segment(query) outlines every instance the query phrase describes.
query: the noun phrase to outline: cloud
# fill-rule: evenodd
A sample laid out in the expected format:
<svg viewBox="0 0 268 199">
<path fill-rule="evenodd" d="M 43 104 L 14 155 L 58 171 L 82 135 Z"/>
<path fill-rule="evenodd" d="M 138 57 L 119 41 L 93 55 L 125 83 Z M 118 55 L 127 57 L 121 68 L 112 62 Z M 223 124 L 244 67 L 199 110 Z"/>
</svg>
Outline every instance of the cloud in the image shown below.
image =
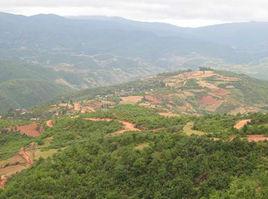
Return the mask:
<svg viewBox="0 0 268 199">
<path fill-rule="evenodd" d="M 119 16 L 137 20 L 150 21 L 157 21 L 168 22 L 180 25 L 187 25 L 187 22 L 191 26 L 205 25 L 211 23 L 231 22 L 242 21 L 268 21 L 268 0 L 184 0 L 104 0 L 18 0 L 10 0 L 6 1 L 0 1 L 0 10 L 14 13 L 30 15 L 41 13 L 53 13 L 61 15 L 98 15 Z"/>
</svg>

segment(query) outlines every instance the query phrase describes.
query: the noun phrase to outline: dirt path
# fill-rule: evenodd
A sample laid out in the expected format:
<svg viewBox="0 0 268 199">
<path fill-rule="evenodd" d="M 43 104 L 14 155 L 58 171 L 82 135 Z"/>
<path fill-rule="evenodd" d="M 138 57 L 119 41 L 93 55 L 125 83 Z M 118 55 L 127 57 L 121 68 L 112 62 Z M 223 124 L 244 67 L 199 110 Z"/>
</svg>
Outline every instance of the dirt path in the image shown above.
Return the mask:
<svg viewBox="0 0 268 199">
<path fill-rule="evenodd" d="M 142 131 L 134 126 L 136 125 L 127 121 L 123 121 L 119 120 L 118 123 L 119 121 L 122 125 L 122 129 L 118 131 L 114 132 L 109 135 L 113 136 L 117 136 L 122 134 L 128 131 Z M 109 118 L 84 118 L 84 120 L 91 121 L 114 121 L 113 119 Z"/>
<path fill-rule="evenodd" d="M 126 133 L 124 132 L 133 131 L 137 131 L 135 132 L 141 131 L 140 129 L 136 128 L 134 124 L 127 121 L 118 121 L 123 125 L 123 129 L 115 132 L 110 134 L 112 135 L 110 136 L 116 136 Z"/>
<path fill-rule="evenodd" d="M 237 122 L 234 126 L 235 129 L 239 130 L 243 128 L 245 126 L 251 122 L 251 120 L 249 119 L 244 119 L 246 120 L 241 120 Z"/>
<path fill-rule="evenodd" d="M 121 96 L 120 101 L 121 99 L 120 104 L 136 104 L 140 102 L 143 98 L 143 96 L 128 96 L 124 97 L 122 97 Z"/>
</svg>

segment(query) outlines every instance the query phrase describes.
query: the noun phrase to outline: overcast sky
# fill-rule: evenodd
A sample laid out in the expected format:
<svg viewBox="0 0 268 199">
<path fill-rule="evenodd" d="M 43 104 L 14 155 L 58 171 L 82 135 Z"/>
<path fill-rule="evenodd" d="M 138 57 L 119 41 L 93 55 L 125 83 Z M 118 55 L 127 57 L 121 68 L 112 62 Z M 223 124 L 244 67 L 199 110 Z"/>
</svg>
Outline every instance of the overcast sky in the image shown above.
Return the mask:
<svg viewBox="0 0 268 199">
<path fill-rule="evenodd" d="M 118 16 L 130 19 L 145 21 L 153 21 L 166 22 L 182 26 L 200 26 L 221 23 L 247 21 L 268 21 L 268 0 L 0 0 L 0 11 L 26 15 L 31 15 L 43 13 L 45 14 L 50 13 L 66 16 L 80 16 L 95 15 Z"/>
</svg>

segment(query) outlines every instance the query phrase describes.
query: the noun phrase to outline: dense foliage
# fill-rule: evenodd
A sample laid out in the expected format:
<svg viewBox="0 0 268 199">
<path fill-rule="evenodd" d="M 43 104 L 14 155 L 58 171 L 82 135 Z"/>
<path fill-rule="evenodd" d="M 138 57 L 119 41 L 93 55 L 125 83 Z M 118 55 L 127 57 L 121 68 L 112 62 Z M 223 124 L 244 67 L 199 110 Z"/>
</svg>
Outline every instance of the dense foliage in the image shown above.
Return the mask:
<svg viewBox="0 0 268 199">
<path fill-rule="evenodd" d="M 51 158 L 38 160 L 34 167 L 15 176 L 11 179 L 4 190 L 0 191 L 0 198 L 60 198 L 112 198 L 116 199 L 123 198 L 200 198 L 249 199 L 253 198 L 264 199 L 268 198 L 268 175 L 267 171 L 268 159 L 268 147 L 267 143 L 260 144 L 247 142 L 239 139 L 231 141 L 214 140 L 204 136 L 186 136 L 181 129 L 173 130 L 168 127 L 176 124 L 181 125 L 186 123 L 190 118 L 179 117 L 167 118 L 158 115 L 153 111 L 129 105 L 115 107 L 114 109 L 87 115 L 82 115 L 78 118 L 62 118 L 58 120 L 53 128 L 46 130 L 39 139 L 39 145 L 48 138 L 53 138 L 48 148 L 58 148 L 58 153 Z M 229 123 L 234 124 L 234 118 L 226 115 L 222 121 L 216 122 L 219 116 L 213 116 L 197 119 L 196 122 L 207 121 L 212 124 L 211 131 L 221 130 L 227 133 Z M 137 127 L 142 128 L 142 132 L 128 132 L 119 136 L 108 136 L 121 128 L 120 120 L 125 120 L 135 123 Z M 113 121 L 85 121 L 85 117 L 113 118 Z M 159 131 L 154 132 L 155 128 Z"/>
<path fill-rule="evenodd" d="M 2 160 L 10 157 L 19 151 L 20 148 L 30 143 L 33 139 L 15 132 L 7 133 L 1 133 L 0 131 L 0 160 Z"/>
</svg>

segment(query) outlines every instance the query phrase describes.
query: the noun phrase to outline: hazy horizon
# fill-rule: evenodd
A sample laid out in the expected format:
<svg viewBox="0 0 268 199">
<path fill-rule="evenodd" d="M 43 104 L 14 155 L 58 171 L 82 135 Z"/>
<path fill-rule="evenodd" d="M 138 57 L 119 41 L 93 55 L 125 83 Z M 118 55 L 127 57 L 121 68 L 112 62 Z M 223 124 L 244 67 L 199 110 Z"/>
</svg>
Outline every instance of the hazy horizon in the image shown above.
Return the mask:
<svg viewBox="0 0 268 199">
<path fill-rule="evenodd" d="M 128 18 L 120 16 L 116 16 L 98 15 L 62 15 L 54 13 L 40 13 L 28 15 L 24 14 L 14 13 L 2 11 L 0 11 L 0 13 L 11 14 L 21 16 L 30 17 L 40 15 L 55 15 L 61 17 L 73 19 L 77 19 L 96 18 L 100 18 L 102 17 L 123 19 L 128 20 L 140 22 L 159 23 L 163 23 L 176 26 L 178 27 L 187 28 L 194 28 L 211 26 L 215 25 L 219 25 L 237 23 L 268 23 L 268 19 L 267 21 L 245 21 L 227 22 L 221 22 L 208 24 L 204 24 L 199 26 L 198 25 L 194 26 L 188 26 L 178 25 L 174 23 L 162 21 L 146 20 L 141 20 Z"/>
<path fill-rule="evenodd" d="M 134 2 L 126 0 L 115 0 L 111 1 L 105 0 L 87 0 L 60 0 L 56 1 L 49 0 L 45 1 L 37 0 L 20 0 L 19 2 L 15 0 L 11 0 L 7 2 L 0 2 L 0 12 L 25 15 L 28 16 L 39 14 L 54 14 L 67 17 L 74 16 L 95 16 L 120 17 L 132 20 L 148 22 L 161 22 L 183 27 L 196 27 L 219 24 L 228 23 L 259 21 L 268 21 L 268 2 L 263 0 L 252 1 L 250 0 L 237 0 L 230 2 L 223 1 L 221 0 L 216 2 L 212 0 L 199 1 L 193 0 L 168 0 L 164 2 L 157 0 L 139 0 Z"/>
</svg>

